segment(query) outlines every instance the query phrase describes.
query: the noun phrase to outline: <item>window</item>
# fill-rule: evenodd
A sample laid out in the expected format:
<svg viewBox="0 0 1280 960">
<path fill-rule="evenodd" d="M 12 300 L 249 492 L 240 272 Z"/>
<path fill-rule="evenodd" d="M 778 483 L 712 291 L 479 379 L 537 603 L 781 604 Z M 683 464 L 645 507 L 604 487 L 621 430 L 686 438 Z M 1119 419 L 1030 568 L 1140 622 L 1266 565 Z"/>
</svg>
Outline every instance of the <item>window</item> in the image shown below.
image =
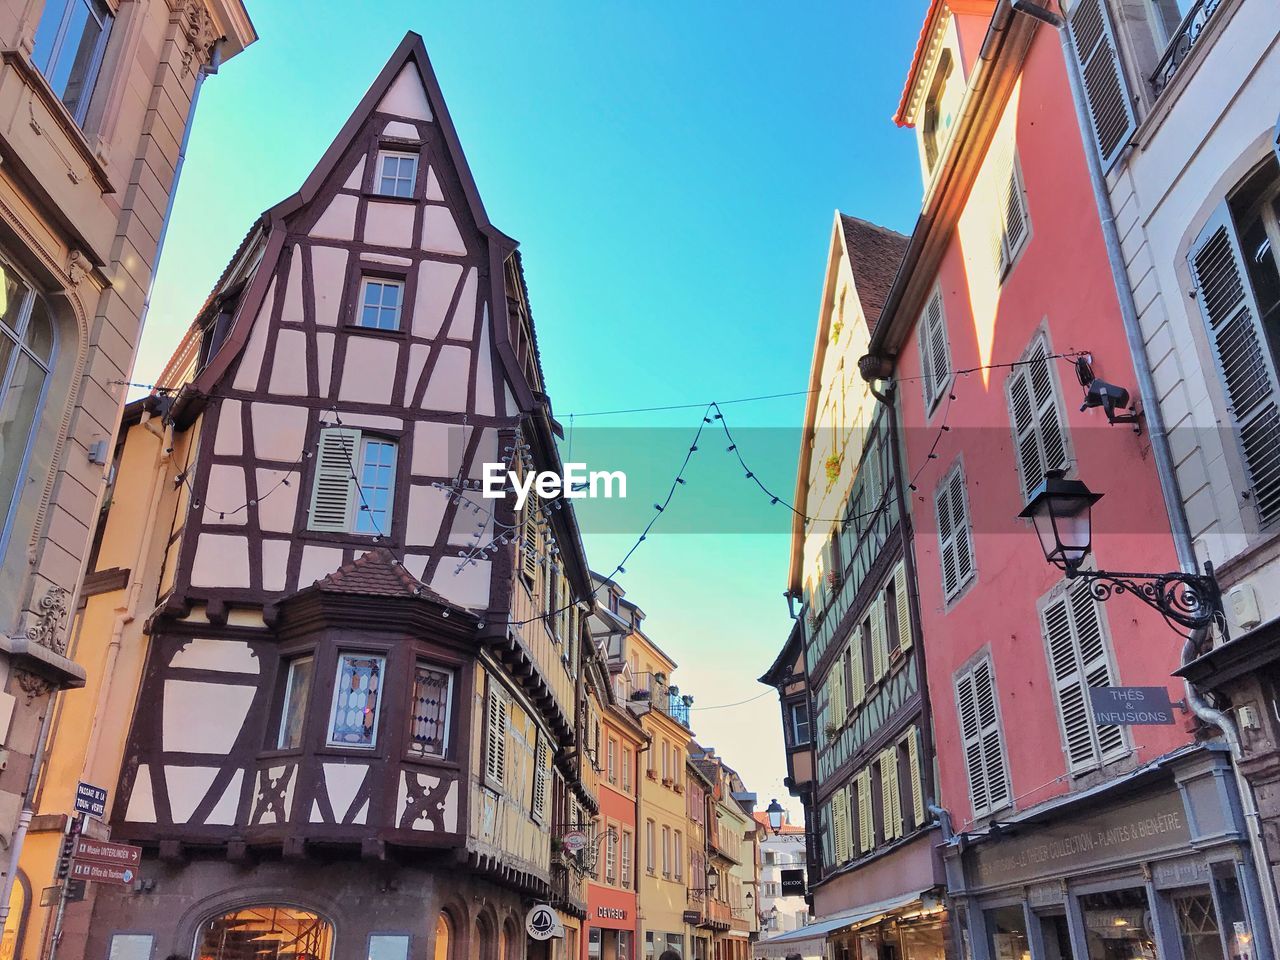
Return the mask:
<svg viewBox="0 0 1280 960">
<path fill-rule="evenodd" d="M 669 878 L 671 875 L 671 831 L 669 826 L 664 825 L 662 828 L 662 844 L 661 855 L 662 859 L 661 864 L 663 876 Z"/>
<path fill-rule="evenodd" d="M 1029 227 L 1025 194 L 1018 162 L 1015 157 L 1011 162 L 1002 190 L 1002 196 L 998 198 L 994 209 L 995 217 L 993 224 L 993 254 L 997 278 L 1003 281 L 1029 238 Z"/>
<path fill-rule="evenodd" d="M 943 113 L 943 102 L 947 83 L 954 67 L 950 50 L 942 50 L 930 86 L 925 105 L 922 132 L 927 167 L 932 172 L 940 155 L 942 146 L 948 137 L 953 118 L 950 112 Z"/>
<path fill-rule="evenodd" d="M 99 73 L 103 55 L 112 25 L 112 15 L 103 0 L 47 0 L 35 36 L 32 57 L 34 65 L 41 71 L 56 96 L 60 98 L 77 124 L 83 125 Z"/>
<path fill-rule="evenodd" d="M 946 600 L 951 601 L 971 579 L 975 571 L 966 483 L 961 464 L 957 464 L 935 491 L 935 504 L 937 520 L 942 583 Z"/>
<path fill-rule="evenodd" d="M 359 430 L 348 428 L 326 428 L 320 432 L 308 529 L 387 536 L 391 526 L 397 444 L 391 440 L 362 434 Z"/>
<path fill-rule="evenodd" d="M 417 154 L 400 152 L 380 151 L 378 155 L 378 175 L 376 191 L 380 195 L 398 197 L 413 197 L 416 182 L 418 158 Z"/>
<path fill-rule="evenodd" d="M 899 561 L 894 570 L 891 586 L 892 592 L 886 594 L 886 603 L 892 614 L 893 624 L 893 641 L 896 649 L 905 652 L 913 645 L 913 632 L 910 615 L 910 602 L 904 561 Z"/>
<path fill-rule="evenodd" d="M 996 686 L 990 659 L 986 656 L 956 677 L 956 696 L 971 800 L 975 819 L 990 813 L 1009 803 L 1010 794 L 1002 734 L 999 721 Z"/>
<path fill-rule="evenodd" d="M 494 789 L 503 790 L 505 783 L 506 761 L 506 745 L 509 710 L 509 702 L 506 692 L 490 677 L 486 710 L 485 753 L 485 782 Z"/>
<path fill-rule="evenodd" d="M 836 792 L 831 801 L 831 818 L 833 837 L 833 849 L 836 866 L 852 859 L 851 829 L 849 799 L 849 788 L 847 784 Z"/>
<path fill-rule="evenodd" d="M 383 656 L 345 653 L 339 655 L 327 745 L 373 749 L 376 744 L 377 725 L 382 689 L 381 681 L 385 664 Z"/>
<path fill-rule="evenodd" d="M 615 738 L 609 738 L 607 742 L 607 762 L 606 766 L 607 772 L 607 778 L 610 783 L 617 783 L 617 752 L 618 744 Z"/>
<path fill-rule="evenodd" d="M 1096 146 L 1104 168 L 1109 168 L 1118 157 L 1135 126 L 1130 97 L 1123 78 L 1112 25 L 1104 0 L 1073 0 L 1067 13 L 1068 25 L 1077 59 L 1079 63 Z"/>
<path fill-rule="evenodd" d="M 244 944 L 268 942 L 288 946 L 292 956 L 307 956 L 322 960 L 332 960 L 333 928 L 317 914 L 287 906 L 267 904 L 244 907 L 209 920 L 198 931 L 195 955 L 208 960 L 238 960 L 246 955 Z"/>
<path fill-rule="evenodd" d="M 891 745 L 880 753 L 878 763 L 880 778 L 882 809 L 882 823 L 884 839 L 888 842 L 903 835 L 902 810 L 899 780 L 898 753 L 897 747 Z"/>
<path fill-rule="evenodd" d="M 370 934 L 368 945 L 368 960 L 408 960 L 410 945 L 410 936 L 406 934 Z"/>
<path fill-rule="evenodd" d="M 0 530 L 4 529 L 8 515 L 21 489 L 27 452 L 53 360 L 55 341 L 52 319 L 44 299 L 6 263 L 0 260 L 0 279 L 4 299 L 0 306 L 0 510 Z"/>
<path fill-rule="evenodd" d="M 668 741 L 664 740 L 661 743 L 661 773 L 663 781 L 670 780 L 670 753 Z"/>
<path fill-rule="evenodd" d="M 646 820 L 645 831 L 646 863 L 646 870 L 650 875 L 654 874 L 656 867 L 655 844 L 655 824 L 653 819 Z"/>
<path fill-rule="evenodd" d="M 1084 583 L 1078 583 L 1041 609 L 1041 617 L 1050 672 L 1053 679 L 1068 768 L 1071 772 L 1083 771 L 1125 754 L 1127 747 L 1122 727 L 1114 725 L 1098 725 L 1094 719 L 1089 689 L 1113 685 L 1108 644 L 1098 606 Z"/>
<path fill-rule="evenodd" d="M 611 825 L 607 830 L 605 845 L 606 856 L 605 875 L 605 882 L 611 885 L 616 885 L 617 879 L 618 833 Z"/>
<path fill-rule="evenodd" d="M 531 814 L 537 822 L 545 822 L 548 805 L 550 784 L 553 772 L 551 750 L 546 735 L 540 732 L 537 735 L 534 757 L 534 773 L 532 785 Z"/>
<path fill-rule="evenodd" d="M 921 735 L 919 727 L 911 726 L 905 736 L 899 740 L 899 754 L 905 753 L 905 762 L 909 779 L 912 822 L 913 827 L 918 828 L 926 823 L 926 813 L 924 799 L 921 762 L 920 764 Z"/>
<path fill-rule="evenodd" d="M 789 705 L 788 709 L 789 715 L 789 727 L 793 746 L 809 745 L 810 737 L 809 720 L 807 706 L 804 702 L 797 702 Z"/>
<path fill-rule="evenodd" d="M 294 658 L 288 662 L 286 682 L 277 747 L 283 749 L 295 749 L 301 746 L 305 715 L 314 669 L 314 658 L 308 655 Z"/>
<path fill-rule="evenodd" d="M 450 960 L 450 944 L 452 937 L 452 926 L 447 916 L 442 912 L 438 916 L 435 928 L 435 939 L 433 953 L 433 960 Z"/>
<path fill-rule="evenodd" d="M 1147 17 L 1152 29 L 1153 40 L 1158 48 L 1162 49 L 1170 43 L 1176 34 L 1183 19 L 1195 5 L 1193 0 L 1146 0 Z"/>
<path fill-rule="evenodd" d="M 622 789 L 629 793 L 632 787 L 631 781 L 633 765 L 633 755 L 630 748 L 622 747 L 621 782 Z"/>
<path fill-rule="evenodd" d="M 631 831 L 623 830 L 621 838 L 621 848 L 620 877 L 622 889 L 631 889 L 632 858 L 633 854 L 633 837 Z"/>
<path fill-rule="evenodd" d="M 400 281 L 372 278 L 366 277 L 361 280 L 360 310 L 356 325 L 366 328 L 393 331 L 400 329 L 400 317 L 403 298 L 404 284 Z"/>
<path fill-rule="evenodd" d="M 410 706 L 408 752 L 411 757 L 446 757 L 449 746 L 452 684 L 453 676 L 451 671 L 420 661 L 415 668 Z"/>
<path fill-rule="evenodd" d="M 1252 500 L 1260 523 L 1267 524 L 1280 518 L 1280 446 L 1275 439 L 1280 432 L 1280 383 L 1277 379 L 1277 363 L 1280 356 L 1280 168 L 1274 158 L 1267 158 L 1213 214 L 1188 254 L 1197 300 L 1206 325 L 1247 477 Z"/>
<path fill-rule="evenodd" d="M 871 770 L 869 766 L 859 772 L 857 779 L 857 803 L 859 850 L 864 853 L 872 850 L 875 846 L 875 837 L 872 807 L 871 778 Z"/>
<path fill-rule="evenodd" d="M 941 288 L 934 291 L 922 314 L 919 326 L 919 345 L 921 356 L 921 371 L 926 410 L 933 411 L 949 384 L 951 373 L 951 361 Z"/>
<path fill-rule="evenodd" d="M 1010 412 L 1024 499 L 1028 499 L 1048 470 L 1064 469 L 1068 460 L 1066 425 L 1051 367 L 1052 361 L 1047 344 L 1042 336 L 1037 336 L 1020 367 L 1015 368 L 1008 381 Z"/>
<path fill-rule="evenodd" d="M 683 840 L 681 831 L 677 830 L 674 833 L 673 861 L 674 863 L 674 878 L 678 881 L 683 880 Z"/>
</svg>

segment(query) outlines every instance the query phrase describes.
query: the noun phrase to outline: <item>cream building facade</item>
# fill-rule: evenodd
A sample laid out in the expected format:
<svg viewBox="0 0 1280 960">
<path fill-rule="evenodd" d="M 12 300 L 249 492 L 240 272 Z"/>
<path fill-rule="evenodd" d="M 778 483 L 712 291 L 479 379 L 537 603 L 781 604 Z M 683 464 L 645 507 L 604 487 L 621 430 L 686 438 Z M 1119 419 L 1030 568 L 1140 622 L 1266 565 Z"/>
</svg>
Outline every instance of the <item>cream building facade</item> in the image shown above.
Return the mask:
<svg viewBox="0 0 1280 960">
<path fill-rule="evenodd" d="M 241 0 L 3 0 L 0 4 L 0 423 L 0 777 L 0 838 L 7 848 L 6 891 L 11 886 L 25 818 L 20 816 L 43 720 L 53 691 L 83 685 L 86 674 L 66 636 L 67 613 L 75 608 L 119 416 L 193 112 L 202 79 L 257 38 Z"/>
</svg>

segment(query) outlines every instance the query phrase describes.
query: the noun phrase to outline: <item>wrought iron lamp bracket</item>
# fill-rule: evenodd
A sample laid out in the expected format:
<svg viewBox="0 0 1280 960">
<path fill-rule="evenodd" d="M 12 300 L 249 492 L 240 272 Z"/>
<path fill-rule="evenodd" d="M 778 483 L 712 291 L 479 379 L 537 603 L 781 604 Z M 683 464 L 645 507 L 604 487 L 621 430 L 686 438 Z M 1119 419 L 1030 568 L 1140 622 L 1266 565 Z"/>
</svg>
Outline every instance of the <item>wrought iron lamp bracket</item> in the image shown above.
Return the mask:
<svg viewBox="0 0 1280 960">
<path fill-rule="evenodd" d="M 1194 631 L 1208 628 L 1216 623 L 1225 635 L 1226 625 L 1220 589 L 1210 564 L 1206 563 L 1204 574 L 1174 572 L 1157 574 L 1151 573 L 1072 569 L 1066 571 L 1068 578 L 1086 582 L 1091 596 L 1103 603 L 1118 594 L 1130 594 L 1159 612 L 1172 627 Z"/>
</svg>

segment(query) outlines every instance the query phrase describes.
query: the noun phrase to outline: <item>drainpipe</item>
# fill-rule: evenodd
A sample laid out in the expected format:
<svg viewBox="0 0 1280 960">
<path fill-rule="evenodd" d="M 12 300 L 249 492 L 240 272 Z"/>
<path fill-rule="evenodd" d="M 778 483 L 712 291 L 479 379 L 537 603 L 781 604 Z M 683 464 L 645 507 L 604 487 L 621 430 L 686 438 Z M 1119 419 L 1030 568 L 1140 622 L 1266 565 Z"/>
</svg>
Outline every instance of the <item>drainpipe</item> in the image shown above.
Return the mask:
<svg viewBox="0 0 1280 960">
<path fill-rule="evenodd" d="M 1011 0 L 1011 9 L 1054 28 L 1059 38 L 1092 188 L 1101 223 L 1108 260 L 1119 302 L 1122 323 L 1131 353 L 1158 476 L 1170 524 L 1176 555 L 1183 572 L 1197 573 L 1197 563 L 1189 526 L 1181 499 L 1169 441 L 1147 353 L 1101 161 L 1092 144 L 1093 134 L 1082 77 L 1065 20 L 1059 15 L 1029 0 Z M 1252 788 L 1240 771 L 1241 743 L 1234 722 L 1227 714 L 1208 705 L 1188 679 L 1184 684 L 1187 705 L 1199 719 L 1218 728 L 1229 748 L 1258 879 L 1263 888 L 1262 901 L 1273 944 L 1280 941 L 1280 908 L 1262 840 L 1260 818 Z M 1194 631 L 1182 650 L 1182 665 L 1195 658 L 1203 640 L 1207 639 L 1207 629 Z"/>
</svg>

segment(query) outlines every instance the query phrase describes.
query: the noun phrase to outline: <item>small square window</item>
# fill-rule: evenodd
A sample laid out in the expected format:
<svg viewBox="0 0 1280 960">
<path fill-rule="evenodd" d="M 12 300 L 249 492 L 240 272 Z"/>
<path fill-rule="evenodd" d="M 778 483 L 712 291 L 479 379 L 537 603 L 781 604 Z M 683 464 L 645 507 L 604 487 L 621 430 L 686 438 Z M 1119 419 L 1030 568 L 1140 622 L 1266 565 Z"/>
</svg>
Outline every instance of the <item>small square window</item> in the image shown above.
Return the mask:
<svg viewBox="0 0 1280 960">
<path fill-rule="evenodd" d="M 357 654 L 339 654 L 329 732 L 327 743 L 331 746 L 371 749 L 375 747 L 385 659 L 380 656 Z"/>
<path fill-rule="evenodd" d="M 403 283 L 399 281 L 366 278 L 362 280 L 358 326 L 382 330 L 399 330 L 401 306 L 403 299 Z"/>
<path fill-rule="evenodd" d="M 376 190 L 379 195 L 398 197 L 413 197 L 416 180 L 418 156 L 414 154 L 383 151 L 379 153 Z"/>
<path fill-rule="evenodd" d="M 314 669 L 314 658 L 310 656 L 301 656 L 289 661 L 277 746 L 281 749 L 295 749 L 301 746 L 305 715 Z"/>
</svg>

